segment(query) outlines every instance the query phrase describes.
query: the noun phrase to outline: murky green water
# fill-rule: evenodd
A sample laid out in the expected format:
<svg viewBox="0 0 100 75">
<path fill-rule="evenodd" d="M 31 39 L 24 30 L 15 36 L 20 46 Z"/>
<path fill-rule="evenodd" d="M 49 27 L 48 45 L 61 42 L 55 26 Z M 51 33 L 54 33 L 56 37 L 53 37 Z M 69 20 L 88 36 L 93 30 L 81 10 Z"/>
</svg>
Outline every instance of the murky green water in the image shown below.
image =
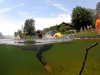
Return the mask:
<svg viewBox="0 0 100 75">
<path fill-rule="evenodd" d="M 92 44 L 98 41 L 100 44 L 100 40 L 87 40 L 89 41 L 84 40 L 82 41 L 75 41 L 71 43 L 67 44 L 55 44 L 53 48 L 52 46 L 52 49 L 43 53 L 43 57 L 52 68 L 52 73 L 48 73 L 44 67 L 38 60 L 35 55 L 36 55 L 36 52 L 34 51 L 28 50 L 28 51 L 20 49 L 21 48 L 16 47 L 1 45 L 0 46 L 0 75 L 79 75 L 79 72 L 81 69 L 84 58 L 85 53 L 85 49 Z M 98 45 L 90 50 L 88 55 L 85 67 L 83 72 L 82 75 L 100 75 L 100 45 L 99 43 Z"/>
</svg>

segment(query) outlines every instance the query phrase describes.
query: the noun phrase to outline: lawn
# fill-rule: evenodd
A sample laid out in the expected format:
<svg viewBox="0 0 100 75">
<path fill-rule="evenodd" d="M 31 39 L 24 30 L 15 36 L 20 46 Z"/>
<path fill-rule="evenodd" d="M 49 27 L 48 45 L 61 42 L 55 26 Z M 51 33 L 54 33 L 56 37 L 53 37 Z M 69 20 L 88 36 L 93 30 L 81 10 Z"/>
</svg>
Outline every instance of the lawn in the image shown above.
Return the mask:
<svg viewBox="0 0 100 75">
<path fill-rule="evenodd" d="M 35 55 L 37 53 L 34 51 L 30 51 L 32 50 L 26 51 L 22 50 L 19 48 L 10 46 L 0 45 L 0 75 L 79 75 L 79 71 L 80 71 L 82 66 L 85 54 L 86 48 L 92 44 L 96 42 L 98 42 L 100 43 L 100 40 L 92 39 L 93 40 L 89 40 L 85 39 L 87 40 L 76 40 L 71 43 L 67 44 L 55 44 L 53 48 L 52 46 L 52 49 L 48 51 L 43 53 L 43 57 L 52 68 L 52 73 L 48 73 L 45 69 L 43 65 L 39 62 Z M 100 54 L 99 47 L 100 49 L 100 45 L 99 43 L 98 45 L 90 50 L 88 55 L 85 67 L 83 72 L 82 75 L 100 75 Z"/>
<path fill-rule="evenodd" d="M 86 31 L 82 32 L 78 32 L 73 35 L 80 37 L 81 36 L 88 36 L 86 35 L 91 36 L 96 36 L 97 35 L 97 31 L 92 31 L 94 32 L 90 31 Z"/>
</svg>

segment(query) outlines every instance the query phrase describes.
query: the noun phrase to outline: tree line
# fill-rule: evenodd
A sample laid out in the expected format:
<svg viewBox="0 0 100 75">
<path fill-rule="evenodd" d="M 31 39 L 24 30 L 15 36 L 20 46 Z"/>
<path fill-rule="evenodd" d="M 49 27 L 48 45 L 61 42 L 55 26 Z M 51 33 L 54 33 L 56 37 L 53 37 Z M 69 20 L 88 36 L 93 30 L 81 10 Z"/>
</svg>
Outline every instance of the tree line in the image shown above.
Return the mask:
<svg viewBox="0 0 100 75">
<path fill-rule="evenodd" d="M 71 20 L 73 27 L 74 25 L 77 30 L 80 30 L 81 26 L 82 27 L 84 31 L 84 26 L 87 30 L 87 26 L 91 26 L 90 25 L 94 27 L 94 25 L 95 19 L 93 19 L 94 17 L 92 15 L 91 11 L 90 11 L 87 9 L 80 6 L 77 6 L 77 7 L 73 9 L 71 18 L 72 18 Z"/>
<path fill-rule="evenodd" d="M 97 17 L 98 16 L 94 15 L 93 14 L 89 9 L 79 6 L 78 5 L 75 9 L 74 7 L 71 15 L 72 20 L 71 18 L 71 25 L 75 28 L 73 29 L 80 30 L 81 27 L 84 31 L 84 28 L 88 29 L 86 28 L 91 26 L 94 27 L 95 27 L 95 22 L 97 18 Z M 64 26 L 63 24 L 60 28 L 60 31 L 64 33 L 66 30 L 64 27 Z M 57 27 L 54 26 L 52 26 L 48 28 L 44 28 L 44 30 L 48 31 L 52 29 L 53 27 L 55 29 Z"/>
<path fill-rule="evenodd" d="M 31 19 L 27 19 L 27 21 L 26 19 L 24 25 L 22 25 L 22 29 L 15 32 L 14 35 L 15 37 L 19 35 L 22 39 L 24 36 L 31 36 L 35 35 L 35 30 L 36 32 L 35 25 L 35 20 Z"/>
<path fill-rule="evenodd" d="M 91 26 L 90 25 L 94 27 L 95 27 L 95 21 L 97 17 L 96 16 L 96 15 L 93 16 L 91 11 L 85 8 L 80 6 L 76 6 L 76 8 L 73 8 L 73 10 L 71 16 L 72 20 L 71 18 L 71 25 L 75 28 L 73 29 L 80 30 L 81 26 L 82 27 L 84 31 L 84 26 L 87 30 L 87 26 Z M 31 19 L 27 19 L 26 21 L 25 19 L 24 27 L 23 25 L 22 30 L 18 30 L 18 31 L 14 33 L 14 37 L 15 36 L 19 35 L 22 39 L 23 36 L 29 35 L 30 36 L 35 35 L 36 30 L 35 29 L 35 20 Z M 51 26 L 48 28 L 44 28 L 43 31 L 47 31 L 46 32 L 48 31 L 53 30 L 56 32 L 58 32 L 58 31 L 57 27 L 60 25 L 53 25 L 55 26 Z M 63 33 L 66 32 L 67 29 L 66 29 L 65 25 L 61 25 L 61 28 L 60 26 L 59 31 Z"/>
<path fill-rule="evenodd" d="M 54 30 L 54 32 L 61 32 L 62 34 L 66 32 L 67 31 L 66 26 L 66 25 L 62 23 L 63 24 L 51 26 L 49 28 L 45 28 L 42 30 L 47 32 L 51 30 Z M 60 26 L 60 27 L 59 28 L 59 26 Z"/>
</svg>

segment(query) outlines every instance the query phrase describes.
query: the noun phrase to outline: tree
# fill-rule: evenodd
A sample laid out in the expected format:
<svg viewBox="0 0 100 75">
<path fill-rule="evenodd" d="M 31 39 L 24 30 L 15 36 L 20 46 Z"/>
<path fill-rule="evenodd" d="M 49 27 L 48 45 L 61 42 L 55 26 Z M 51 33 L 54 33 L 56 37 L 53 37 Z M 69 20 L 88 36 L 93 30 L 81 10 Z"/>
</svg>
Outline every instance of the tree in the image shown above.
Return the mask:
<svg viewBox="0 0 100 75">
<path fill-rule="evenodd" d="M 22 35 L 23 35 L 21 30 L 18 30 L 18 36 L 19 34 L 20 38 L 24 38 L 23 37 Z"/>
<path fill-rule="evenodd" d="M 63 24 L 59 27 L 61 28 L 59 29 L 61 33 L 65 33 L 66 32 L 66 28 L 65 24 Z"/>
<path fill-rule="evenodd" d="M 97 18 L 97 14 L 98 8 L 100 10 L 98 7 L 97 5 L 96 10 L 94 9 L 90 9 L 90 8 L 86 10 L 89 10 L 91 12 L 93 19 L 93 23 L 92 27 L 95 27 L 95 23 Z"/>
<path fill-rule="evenodd" d="M 50 28 L 44 28 L 43 31 L 47 31 L 46 32 L 50 31 Z"/>
<path fill-rule="evenodd" d="M 17 37 L 19 34 L 20 38 L 23 38 L 23 34 L 21 30 L 19 30 L 13 34 L 15 35 L 13 36 Z"/>
<path fill-rule="evenodd" d="M 35 20 L 31 19 L 27 19 L 24 24 L 24 32 L 26 35 L 30 35 L 31 36 L 35 34 Z"/>
<path fill-rule="evenodd" d="M 44 28 L 43 31 L 47 31 L 46 32 L 51 30 L 55 30 L 53 31 L 57 32 L 57 29 L 58 25 L 53 25 L 55 26 L 51 26 L 48 28 Z"/>
<path fill-rule="evenodd" d="M 15 31 L 14 36 L 17 37 L 18 33 L 17 31 L 16 33 Z"/>
<path fill-rule="evenodd" d="M 80 7 L 82 6 L 77 6 L 77 7 L 73 9 L 72 14 L 71 18 L 72 16 L 72 21 L 71 19 L 73 26 L 76 26 L 74 27 L 78 30 L 80 30 L 81 26 L 84 30 L 84 25 L 87 30 L 87 25 L 89 25 L 89 26 L 93 24 L 93 20 L 91 12 L 85 8 Z"/>
</svg>

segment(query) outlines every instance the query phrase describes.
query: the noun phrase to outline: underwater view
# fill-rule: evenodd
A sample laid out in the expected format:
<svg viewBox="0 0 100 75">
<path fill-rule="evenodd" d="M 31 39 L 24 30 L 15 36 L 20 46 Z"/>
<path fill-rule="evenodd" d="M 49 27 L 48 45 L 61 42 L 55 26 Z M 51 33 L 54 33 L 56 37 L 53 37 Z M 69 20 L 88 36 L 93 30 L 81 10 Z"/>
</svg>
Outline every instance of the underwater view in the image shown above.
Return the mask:
<svg viewBox="0 0 100 75">
<path fill-rule="evenodd" d="M 74 41 L 70 43 L 60 44 L 54 44 L 54 45 L 50 50 L 46 51 L 42 54 L 47 63 L 51 66 L 52 71 L 51 73 L 47 72 L 47 71 L 44 67 L 39 61 L 36 56 L 36 52 L 31 50 L 22 50 L 21 48 L 17 47 L 4 45 L 0 45 L 0 75 L 79 75 L 80 70 L 81 70 L 85 55 L 86 51 L 86 48 L 95 43 L 96 42 L 100 43 L 100 40 L 98 39 L 87 39 L 83 40 L 74 40 Z M 98 44 L 98 45 L 89 50 L 86 62 L 84 69 L 82 73 L 82 75 L 100 75 L 100 54 L 99 47 L 100 49 L 100 44 Z"/>
</svg>

